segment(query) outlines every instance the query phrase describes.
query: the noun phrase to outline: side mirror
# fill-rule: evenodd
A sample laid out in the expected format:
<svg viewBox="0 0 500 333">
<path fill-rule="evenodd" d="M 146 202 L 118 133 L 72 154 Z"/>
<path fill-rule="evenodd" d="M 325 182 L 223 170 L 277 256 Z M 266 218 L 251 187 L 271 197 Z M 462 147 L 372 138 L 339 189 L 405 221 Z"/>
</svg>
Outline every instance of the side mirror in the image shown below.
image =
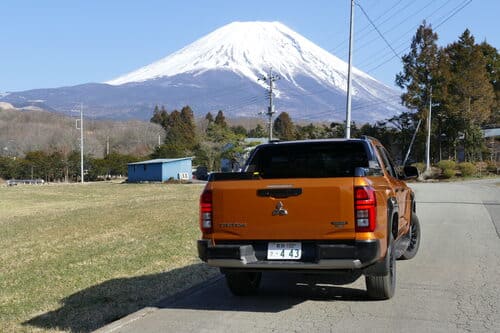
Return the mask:
<svg viewBox="0 0 500 333">
<path fill-rule="evenodd" d="M 413 179 L 418 178 L 419 175 L 418 170 L 416 167 L 412 166 L 406 166 L 403 168 L 404 178 L 407 179 Z"/>
</svg>

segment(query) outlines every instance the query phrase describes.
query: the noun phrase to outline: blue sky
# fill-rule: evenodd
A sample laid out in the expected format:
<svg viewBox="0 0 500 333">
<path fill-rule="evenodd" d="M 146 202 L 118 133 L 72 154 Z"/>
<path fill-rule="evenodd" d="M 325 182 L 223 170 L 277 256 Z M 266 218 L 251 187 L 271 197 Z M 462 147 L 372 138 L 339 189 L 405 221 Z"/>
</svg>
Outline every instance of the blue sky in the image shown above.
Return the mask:
<svg viewBox="0 0 500 333">
<path fill-rule="evenodd" d="M 280 21 L 320 46 L 347 61 L 349 13 L 349 0 L 310 1 L 278 0 L 229 1 L 223 0 L 199 1 L 193 0 L 136 1 L 96 0 L 74 1 L 44 0 L 1 0 L 0 8 L 0 92 L 56 87 L 109 80 L 160 59 L 218 28 L 233 21 Z M 434 26 L 441 24 L 436 30 L 439 36 L 439 45 L 445 45 L 456 40 L 465 29 L 469 28 L 478 41 L 486 40 L 496 48 L 500 48 L 500 27 L 498 20 L 500 0 L 473 0 L 461 11 L 450 17 L 454 10 L 467 3 L 467 0 L 357 0 L 395 50 L 404 54 L 418 25 L 426 18 Z M 393 87 L 394 77 L 401 69 L 401 63 L 383 41 L 373 29 L 359 7 L 355 7 L 355 37 L 353 65 Z"/>
</svg>

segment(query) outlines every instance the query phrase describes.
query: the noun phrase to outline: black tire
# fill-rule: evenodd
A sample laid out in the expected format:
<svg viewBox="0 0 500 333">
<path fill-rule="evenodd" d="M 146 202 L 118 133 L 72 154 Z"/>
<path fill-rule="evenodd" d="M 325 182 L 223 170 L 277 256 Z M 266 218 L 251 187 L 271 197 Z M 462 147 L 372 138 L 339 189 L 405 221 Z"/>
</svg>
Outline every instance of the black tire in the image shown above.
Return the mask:
<svg viewBox="0 0 500 333">
<path fill-rule="evenodd" d="M 255 294 L 257 293 L 260 283 L 262 274 L 259 272 L 226 272 L 225 275 L 227 284 L 230 290 L 234 295 L 241 296 L 245 296 Z"/>
<path fill-rule="evenodd" d="M 416 214 L 414 212 L 411 217 L 411 226 L 410 224 L 411 235 L 410 242 L 407 248 L 403 254 L 401 255 L 400 259 L 407 260 L 412 259 L 417 254 L 419 247 L 421 236 L 421 232 L 420 227 L 419 220 Z"/>
<path fill-rule="evenodd" d="M 378 300 L 385 300 L 389 299 L 393 296 L 395 292 L 396 280 L 396 261 L 394 245 L 392 234 L 391 234 L 387 252 L 384 260 L 387 270 L 387 274 L 380 276 L 366 276 L 365 279 L 368 296 L 373 299 Z"/>
</svg>

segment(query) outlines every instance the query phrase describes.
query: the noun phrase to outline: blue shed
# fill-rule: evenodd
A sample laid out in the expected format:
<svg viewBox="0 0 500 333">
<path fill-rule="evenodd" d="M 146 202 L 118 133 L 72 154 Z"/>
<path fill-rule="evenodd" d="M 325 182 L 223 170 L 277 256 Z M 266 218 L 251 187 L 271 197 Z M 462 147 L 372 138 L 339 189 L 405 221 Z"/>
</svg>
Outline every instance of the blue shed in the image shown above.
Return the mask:
<svg viewBox="0 0 500 333">
<path fill-rule="evenodd" d="M 184 157 L 186 158 L 166 159 L 156 159 L 133 163 L 128 163 L 128 182 L 137 182 L 150 181 L 163 182 L 170 179 L 181 180 L 188 180 L 192 179 L 192 157 Z"/>
</svg>

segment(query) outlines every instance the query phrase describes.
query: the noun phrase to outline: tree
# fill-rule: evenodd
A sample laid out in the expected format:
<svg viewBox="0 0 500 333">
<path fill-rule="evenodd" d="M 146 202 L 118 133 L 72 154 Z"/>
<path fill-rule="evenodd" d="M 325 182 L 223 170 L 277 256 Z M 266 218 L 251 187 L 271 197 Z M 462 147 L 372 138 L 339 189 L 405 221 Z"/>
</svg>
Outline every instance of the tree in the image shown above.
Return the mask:
<svg viewBox="0 0 500 333">
<path fill-rule="evenodd" d="M 385 130 L 385 135 L 376 130 L 377 134 L 376 135 L 365 133 L 362 134 L 376 137 L 380 139 L 382 143 L 388 147 L 392 145 L 398 146 L 392 150 L 393 156 L 402 163 L 410 146 L 411 140 L 417 129 L 419 119 L 418 118 L 418 114 L 414 112 L 404 112 L 400 114 L 392 117 L 388 121 L 393 127 L 394 131 L 386 127 Z M 409 161 L 416 161 L 418 156 L 424 156 L 425 152 L 425 137 L 422 130 L 423 126 L 421 122 L 419 136 L 416 136 L 416 140 L 411 148 L 411 153 L 409 156 Z"/>
<path fill-rule="evenodd" d="M 246 137 L 248 133 L 245 127 L 241 125 L 236 125 L 238 126 L 231 126 L 231 131 L 236 134 L 241 136 Z"/>
<path fill-rule="evenodd" d="M 309 124 L 304 126 L 297 125 L 295 126 L 296 134 L 296 138 L 301 140 L 310 139 L 318 139 L 330 137 L 330 130 L 327 126 L 323 125 L 315 125 L 312 123 Z"/>
<path fill-rule="evenodd" d="M 205 119 L 208 123 L 208 125 L 211 125 L 212 124 L 214 120 L 213 115 L 209 112 L 208 112 L 205 117 Z"/>
<path fill-rule="evenodd" d="M 488 74 L 490 82 L 493 88 L 495 95 L 495 101 L 492 110 L 491 116 L 488 122 L 491 124 L 498 124 L 500 121 L 500 70 L 500 56 L 496 48 L 484 41 L 479 46 L 482 52 L 486 62 L 486 70 Z"/>
<path fill-rule="evenodd" d="M 180 114 L 182 123 L 182 130 L 183 140 L 185 140 L 187 150 L 192 151 L 197 144 L 196 126 L 195 124 L 194 115 L 192 109 L 188 106 L 184 106 L 181 110 Z"/>
<path fill-rule="evenodd" d="M 273 130 L 276 136 L 282 140 L 286 140 L 286 141 L 295 139 L 296 135 L 295 127 L 291 119 L 291 118 L 287 112 L 281 112 L 275 120 L 273 126 Z"/>
<path fill-rule="evenodd" d="M 18 158 L 4 157 L 0 156 L 0 178 L 7 179 L 12 179 L 29 178 L 28 169 L 26 165 L 26 161 L 22 158 Z"/>
<path fill-rule="evenodd" d="M 345 121 L 342 123 L 332 122 L 329 128 L 327 128 L 327 137 L 332 138 L 344 138 L 345 136 Z M 353 121 L 351 125 L 351 137 L 358 137 L 359 135 L 359 130 L 355 122 Z"/>
<path fill-rule="evenodd" d="M 33 178 L 40 178 L 46 180 L 44 181 L 49 181 L 49 176 L 50 162 L 48 156 L 42 151 L 33 151 L 27 153 L 25 157 L 26 162 L 27 166 L 33 170 Z"/>
<path fill-rule="evenodd" d="M 261 124 L 257 124 L 255 128 L 250 130 L 248 133 L 248 137 L 257 138 L 262 138 L 267 136 L 265 131 L 262 125 Z"/>
<path fill-rule="evenodd" d="M 487 70 L 486 60 L 480 47 L 474 43 L 474 38 L 468 29 L 459 37 L 458 41 L 447 46 L 445 51 L 448 56 L 451 76 L 448 87 L 450 94 L 450 98 L 448 101 L 448 107 L 452 113 L 461 113 L 466 124 L 472 123 L 480 125 L 489 118 L 494 101 L 494 93 Z"/>
<path fill-rule="evenodd" d="M 401 97 L 403 105 L 416 110 L 416 114 L 412 116 L 414 125 L 419 119 L 424 120 L 428 118 L 429 114 L 429 106 L 432 94 L 433 109 L 432 110 L 434 115 L 442 114 L 444 106 L 443 101 L 447 93 L 446 77 L 448 70 L 446 65 L 447 61 L 446 55 L 438 48 L 437 43 L 438 36 L 433 31 L 430 25 L 424 21 L 418 28 L 412 40 L 410 52 L 402 57 L 403 65 L 403 71 L 396 76 L 396 84 L 405 90 Z M 424 144 L 426 131 L 422 130 L 417 133 L 417 138 L 416 143 L 420 143 Z M 408 135 L 404 133 L 400 144 L 406 143 L 408 139 Z M 420 145 L 414 147 L 417 153 L 420 149 Z M 437 126 L 430 126 L 434 131 Z M 433 136 L 434 142 L 436 141 L 436 136 Z M 422 157 L 424 154 L 417 154 Z M 434 123 L 437 119 L 433 119 Z"/>
<path fill-rule="evenodd" d="M 219 110 L 215 118 L 215 122 L 214 120 L 215 125 L 222 127 L 227 127 L 227 123 L 223 112 L 222 110 Z"/>
<path fill-rule="evenodd" d="M 168 117 L 169 115 L 164 106 L 161 107 L 161 111 L 158 107 L 158 105 L 156 105 L 153 114 L 152 119 L 151 117 L 150 122 L 155 123 L 161 125 L 164 129 L 167 125 Z"/>
<path fill-rule="evenodd" d="M 410 52 L 402 57 L 403 67 L 403 71 L 396 75 L 396 84 L 407 91 L 401 95 L 403 104 L 411 108 L 416 108 L 420 114 L 427 113 L 431 88 L 438 75 L 438 47 L 436 43 L 438 36 L 433 31 L 430 25 L 428 26 L 424 20 L 417 30 L 415 35 L 412 39 Z"/>
<path fill-rule="evenodd" d="M 481 151 L 482 141 L 477 139 L 478 128 L 490 119 L 491 112 L 495 104 L 495 96 L 494 87 L 491 82 L 493 73 L 488 73 L 488 64 L 483 52 L 483 48 L 475 43 L 474 38 L 468 29 L 460 36 L 458 41 L 447 46 L 444 50 L 447 58 L 448 74 L 446 78 L 447 92 L 444 100 L 445 116 L 454 123 L 452 128 L 448 127 L 452 135 L 456 135 L 455 145 L 461 131 L 464 136 L 464 147 L 467 158 L 471 160 Z"/>
<path fill-rule="evenodd" d="M 232 163 L 237 160 L 238 154 L 242 153 L 242 142 L 245 137 L 243 133 L 237 133 L 228 127 L 223 112 L 219 111 L 214 121 L 208 125 L 203 142 L 198 147 L 197 155 L 201 156 L 205 160 L 195 161 L 198 163 L 203 164 L 211 170 L 219 170 L 220 168 L 221 159 L 228 159 Z"/>
<path fill-rule="evenodd" d="M 166 157 L 184 157 L 192 153 L 197 145 L 198 142 L 196 132 L 196 127 L 194 123 L 194 117 L 193 112 L 189 106 L 184 106 L 181 111 L 175 110 L 168 114 L 160 112 L 158 117 L 153 116 L 153 118 L 163 121 L 162 126 L 165 130 L 166 134 L 165 136 L 164 145 L 155 148 L 155 150 L 151 156 L 155 158 Z"/>
</svg>

